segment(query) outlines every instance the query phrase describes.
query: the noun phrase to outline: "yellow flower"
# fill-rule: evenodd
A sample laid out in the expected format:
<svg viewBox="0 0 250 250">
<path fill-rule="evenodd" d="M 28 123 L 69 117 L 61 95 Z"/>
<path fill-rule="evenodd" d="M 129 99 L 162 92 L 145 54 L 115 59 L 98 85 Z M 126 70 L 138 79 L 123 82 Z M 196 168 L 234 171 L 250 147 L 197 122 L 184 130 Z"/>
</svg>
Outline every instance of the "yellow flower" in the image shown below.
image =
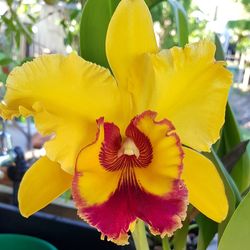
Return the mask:
<svg viewBox="0 0 250 250">
<path fill-rule="evenodd" d="M 159 51 L 155 39 L 151 17 L 148 9 L 143 0 L 121 0 L 109 24 L 106 40 L 106 53 L 114 76 L 106 69 L 86 61 L 74 54 L 68 56 L 56 55 L 42 56 L 13 70 L 8 77 L 6 94 L 1 106 L 1 113 L 4 118 L 11 119 L 20 115 L 33 116 L 38 130 L 44 135 L 54 134 L 54 138 L 45 144 L 47 156 L 40 159 L 27 171 L 20 186 L 19 195 L 19 207 L 22 214 L 27 217 L 39 210 L 72 186 L 74 199 L 80 216 L 94 226 L 112 241 L 122 244 L 127 242 L 127 232 L 138 218 L 144 219 L 154 234 L 170 235 L 179 227 L 186 214 L 186 208 L 188 201 L 204 214 L 219 223 L 227 216 L 228 205 L 223 184 L 213 164 L 198 152 L 209 151 L 211 146 L 217 140 L 224 121 L 225 107 L 232 77 L 224 67 L 222 62 L 215 62 L 214 58 L 215 48 L 214 44 L 207 40 L 187 45 L 184 49 L 175 47 L 169 50 Z"/>
</svg>

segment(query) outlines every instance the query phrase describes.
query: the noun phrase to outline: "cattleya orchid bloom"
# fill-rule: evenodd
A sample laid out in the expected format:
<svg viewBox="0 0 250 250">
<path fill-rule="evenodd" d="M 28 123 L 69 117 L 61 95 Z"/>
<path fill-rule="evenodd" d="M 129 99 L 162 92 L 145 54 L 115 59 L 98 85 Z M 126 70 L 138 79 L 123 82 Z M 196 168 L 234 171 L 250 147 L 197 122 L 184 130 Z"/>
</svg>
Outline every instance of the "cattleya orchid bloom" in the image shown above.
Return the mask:
<svg viewBox="0 0 250 250">
<path fill-rule="evenodd" d="M 79 216 L 98 229 L 107 238 L 119 244 L 125 244 L 128 240 L 128 233 L 138 218 L 147 223 L 152 233 L 163 236 L 171 234 L 182 225 L 181 221 L 185 219 L 187 206 L 189 202 L 206 216 L 220 223 L 227 215 L 228 205 L 223 184 L 213 164 L 198 152 L 210 150 L 211 145 L 217 141 L 223 124 L 226 103 L 232 75 L 224 68 L 224 63 L 214 61 L 215 45 L 207 40 L 187 45 L 184 49 L 176 47 L 168 50 L 159 51 L 156 42 L 150 12 L 143 0 L 121 0 L 109 24 L 106 39 L 106 53 L 113 75 L 109 70 L 86 61 L 75 54 L 64 55 L 45 55 L 14 69 L 10 74 L 7 81 L 7 91 L 1 106 L 1 114 L 6 119 L 21 116 L 33 116 L 38 130 L 44 135 L 55 135 L 52 139 L 45 144 L 46 156 L 38 160 L 26 173 L 20 186 L 19 195 L 19 207 L 23 216 L 27 217 L 36 212 L 71 187 Z"/>
</svg>

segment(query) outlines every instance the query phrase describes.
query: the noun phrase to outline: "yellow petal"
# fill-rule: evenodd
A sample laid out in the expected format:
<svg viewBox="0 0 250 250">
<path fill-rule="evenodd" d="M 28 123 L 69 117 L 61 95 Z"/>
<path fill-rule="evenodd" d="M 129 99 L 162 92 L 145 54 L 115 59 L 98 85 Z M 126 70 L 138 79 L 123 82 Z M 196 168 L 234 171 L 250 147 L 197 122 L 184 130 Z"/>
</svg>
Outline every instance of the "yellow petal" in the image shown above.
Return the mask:
<svg viewBox="0 0 250 250">
<path fill-rule="evenodd" d="M 141 132 L 147 136 L 150 141 L 152 148 L 153 154 L 152 161 L 147 167 L 143 168 L 134 168 L 138 182 L 142 185 L 142 188 L 155 195 L 162 196 L 168 193 L 173 191 L 174 182 L 179 180 L 182 169 L 183 151 L 180 142 L 179 137 L 174 133 L 172 124 L 168 120 L 156 121 L 155 120 L 157 114 L 150 111 L 146 111 L 141 115 L 137 118 L 137 122 L 136 126 L 139 130 Z"/>
<path fill-rule="evenodd" d="M 188 189 L 190 203 L 196 207 L 200 211 L 205 215 L 215 221 L 220 222 L 226 218 L 228 211 L 228 203 L 223 183 L 215 167 L 212 162 L 205 157 L 198 153 L 188 148 L 184 148 L 184 168 L 182 176 L 186 185 Z"/>
<path fill-rule="evenodd" d="M 144 1 L 145 0 L 122 0 L 118 6 L 111 19 L 108 29 L 106 39 L 106 51 L 109 63 L 115 76 L 119 83 L 126 87 L 127 81 L 128 71 L 131 66 L 131 64 L 135 58 L 147 52 L 157 52 L 158 50 L 154 33 L 153 29 L 153 25 L 150 13 Z"/>
<path fill-rule="evenodd" d="M 211 42 L 205 40 L 198 43 L 187 45 L 184 49 L 175 47 L 169 50 L 162 51 L 157 55 L 146 55 L 135 63 L 134 70 L 131 74 L 132 80 L 129 88 L 132 93 L 137 112 L 147 109 L 156 110 L 161 118 L 166 118 L 172 121 L 183 144 L 187 145 L 199 151 L 209 151 L 211 146 L 219 137 L 220 130 L 224 122 L 225 110 L 228 94 L 231 82 L 231 75 L 229 71 L 225 69 L 223 62 L 215 62 L 214 57 L 215 49 L 215 45 Z M 136 75 L 137 70 L 141 76 Z"/>
<path fill-rule="evenodd" d="M 95 138 L 95 120 L 101 116 L 105 116 L 107 120 L 124 120 L 119 118 L 122 113 L 119 109 L 120 105 L 120 93 L 115 80 L 111 75 L 109 71 L 94 64 L 87 62 L 75 54 L 68 55 L 70 56 L 54 55 L 48 55 L 39 57 L 33 61 L 16 68 L 11 72 L 7 82 L 7 92 L 5 96 L 4 101 L 1 105 L 1 115 L 8 119 L 21 115 L 27 116 L 30 115 L 34 116 L 37 128 L 42 134 L 46 135 L 55 133 L 55 138 L 50 142 L 46 144 L 47 154 L 51 160 L 59 162 L 64 170 L 73 174 L 76 157 L 82 147 L 86 145 Z"/>
<path fill-rule="evenodd" d="M 21 213 L 24 217 L 28 217 L 44 207 L 71 187 L 72 179 L 72 175 L 68 174 L 61 169 L 59 164 L 51 161 L 47 157 L 43 157 L 33 164 L 33 165 L 25 174 L 20 185 L 18 194 L 19 208 Z"/>
<path fill-rule="evenodd" d="M 117 189 L 121 174 L 121 171 L 109 171 L 104 168 L 100 163 L 99 159 L 99 155 L 101 150 L 102 144 L 104 141 L 104 133 L 103 120 L 99 118 L 98 123 L 99 128 L 98 131 L 96 141 L 86 147 L 82 149 L 77 159 L 76 167 L 76 171 L 73 184 L 73 194 L 75 194 L 74 198 L 77 204 L 80 200 L 84 200 L 85 205 L 93 205 L 100 204 L 108 200 L 112 193 Z"/>
</svg>

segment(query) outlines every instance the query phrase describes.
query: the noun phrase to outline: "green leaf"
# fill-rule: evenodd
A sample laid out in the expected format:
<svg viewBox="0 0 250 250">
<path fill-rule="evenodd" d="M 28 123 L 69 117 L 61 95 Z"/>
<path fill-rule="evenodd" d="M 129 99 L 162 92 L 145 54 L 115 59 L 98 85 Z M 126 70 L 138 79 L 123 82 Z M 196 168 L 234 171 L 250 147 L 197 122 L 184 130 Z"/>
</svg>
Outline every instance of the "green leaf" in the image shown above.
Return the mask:
<svg viewBox="0 0 250 250">
<path fill-rule="evenodd" d="M 105 42 L 108 25 L 115 9 L 120 1 L 121 0 L 88 0 L 85 5 L 83 10 L 80 27 L 80 38 L 81 56 L 85 59 L 92 62 L 96 63 L 105 67 L 109 67 L 109 65 L 106 57 L 105 46 Z"/>
<path fill-rule="evenodd" d="M 179 46 L 184 47 L 188 42 L 189 31 L 188 26 L 188 21 L 187 14 L 184 7 L 182 5 L 179 1 L 175 0 L 167 0 L 171 6 L 175 16 L 175 20 L 177 29 L 178 40 L 179 42 Z M 145 1 L 150 9 L 151 8 L 155 6 L 157 4 L 163 1 L 164 0 L 145 0 Z M 188 2 L 186 6 L 190 6 Z"/>
<path fill-rule="evenodd" d="M 165 236 L 162 240 L 162 250 L 171 250 L 171 246 L 170 245 L 168 236 Z"/>
<path fill-rule="evenodd" d="M 13 60 L 11 58 L 7 57 L 3 58 L 1 58 L 0 61 L 0 65 L 5 66 L 13 62 Z"/>
<path fill-rule="evenodd" d="M 10 9 L 11 14 L 13 19 L 16 23 L 17 26 L 16 33 L 19 31 L 26 37 L 28 43 L 31 44 L 32 40 L 32 34 L 25 25 L 24 22 L 23 24 L 14 10 Z M 16 43 L 18 44 L 18 42 Z M 16 46 L 18 47 L 20 46 Z"/>
<path fill-rule="evenodd" d="M 17 30 L 16 29 L 15 25 L 13 23 L 13 19 L 9 18 L 5 17 L 7 16 L 2 16 L 1 18 L 8 28 L 12 30 L 13 31 Z"/>
<path fill-rule="evenodd" d="M 72 20 L 76 18 L 77 18 L 77 17 L 80 12 L 78 9 L 75 9 L 74 11 L 73 9 L 70 15 L 70 20 Z"/>
<path fill-rule="evenodd" d="M 216 60 L 225 60 L 225 54 L 221 43 L 219 38 L 217 34 L 215 34 L 215 39 L 216 51 L 215 56 Z"/>
<path fill-rule="evenodd" d="M 242 30 L 249 30 L 250 28 L 250 20 L 244 19 L 246 20 L 233 20 L 228 22 L 227 24 L 228 28 Z"/>
<path fill-rule="evenodd" d="M 198 240 L 197 250 L 206 250 L 208 246 L 214 237 L 217 232 L 218 228 L 218 224 L 205 216 L 206 215 L 200 214 L 196 217 L 196 221 L 199 227 Z"/>
<path fill-rule="evenodd" d="M 222 234 L 227 224 L 235 210 L 236 203 L 237 201 L 236 194 L 237 192 L 237 197 L 239 198 L 241 197 L 238 197 L 239 192 L 236 191 L 238 191 L 236 186 L 234 186 L 229 174 L 224 167 L 221 161 L 214 150 L 212 149 L 211 153 L 204 153 L 204 155 L 208 157 L 214 164 L 224 184 L 225 190 L 227 196 L 229 207 L 229 209 L 227 217 L 223 222 L 219 224 L 219 238 Z"/>
<path fill-rule="evenodd" d="M 174 241 L 173 239 L 174 249 L 177 250 L 185 250 L 186 248 L 187 235 L 189 230 L 189 218 L 188 215 L 183 223 L 183 227 L 182 228 L 177 230 L 174 235 Z"/>
<path fill-rule="evenodd" d="M 11 6 L 13 2 L 13 0 L 8 0 L 6 1 L 9 7 L 10 6 Z"/>
<path fill-rule="evenodd" d="M 0 52 L 0 64 L 1 66 L 5 66 L 13 62 L 13 60 L 4 53 Z"/>
<path fill-rule="evenodd" d="M 244 153 L 245 153 L 250 140 L 246 140 L 244 141 L 243 141 L 234 148 L 233 148 L 231 152 L 222 157 L 222 161 L 225 167 L 229 173 L 230 173 L 235 165 L 239 160 Z"/>
<path fill-rule="evenodd" d="M 34 24 L 36 22 L 36 18 L 29 14 L 27 14 L 27 16 Z"/>
<path fill-rule="evenodd" d="M 235 249 L 248 250 L 250 245 L 249 229 L 250 221 L 250 193 L 247 194 L 247 195 L 238 207 L 232 217 L 228 224 L 220 241 L 219 245 L 218 250 L 226 250 Z"/>
<path fill-rule="evenodd" d="M 145 1 L 149 8 L 151 8 L 157 4 L 163 1 L 164 0 L 145 0 Z"/>
<path fill-rule="evenodd" d="M 222 137 L 224 141 L 224 150 L 223 155 L 226 155 L 228 153 L 243 140 L 236 120 L 232 111 L 229 105 L 227 106 L 225 124 L 223 128 L 223 137 Z M 250 161 L 249 156 L 247 152 L 245 152 L 240 158 L 234 166 L 232 170 L 231 174 L 241 193 L 242 192 L 250 185 Z"/>
<path fill-rule="evenodd" d="M 175 0 L 168 0 L 168 1 L 172 7 L 173 11 L 174 11 L 177 29 L 178 38 L 179 44 L 179 46 L 184 47 L 188 42 L 189 31 L 188 26 L 188 20 L 186 12 L 184 8 L 181 4 L 181 3 Z"/>
</svg>

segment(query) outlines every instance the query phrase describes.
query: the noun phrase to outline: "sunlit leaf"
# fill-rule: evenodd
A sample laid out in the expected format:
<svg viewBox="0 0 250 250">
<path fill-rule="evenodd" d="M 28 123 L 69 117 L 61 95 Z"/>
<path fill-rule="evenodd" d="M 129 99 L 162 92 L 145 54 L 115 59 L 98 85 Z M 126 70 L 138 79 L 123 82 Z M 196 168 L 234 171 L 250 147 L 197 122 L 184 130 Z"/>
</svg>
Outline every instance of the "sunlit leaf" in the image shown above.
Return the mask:
<svg viewBox="0 0 250 250">
<path fill-rule="evenodd" d="M 247 195 L 238 207 L 232 217 L 228 224 L 220 241 L 219 245 L 218 250 L 222 250 L 237 249 L 248 250 L 250 245 L 249 229 L 250 221 L 250 193 L 247 194 Z"/>
<path fill-rule="evenodd" d="M 106 34 L 109 22 L 120 0 L 88 0 L 85 5 L 83 10 L 80 28 L 80 38 L 81 56 L 85 59 L 103 66 L 108 67 L 109 65 L 106 57 L 105 48 L 105 44 Z"/>
</svg>

